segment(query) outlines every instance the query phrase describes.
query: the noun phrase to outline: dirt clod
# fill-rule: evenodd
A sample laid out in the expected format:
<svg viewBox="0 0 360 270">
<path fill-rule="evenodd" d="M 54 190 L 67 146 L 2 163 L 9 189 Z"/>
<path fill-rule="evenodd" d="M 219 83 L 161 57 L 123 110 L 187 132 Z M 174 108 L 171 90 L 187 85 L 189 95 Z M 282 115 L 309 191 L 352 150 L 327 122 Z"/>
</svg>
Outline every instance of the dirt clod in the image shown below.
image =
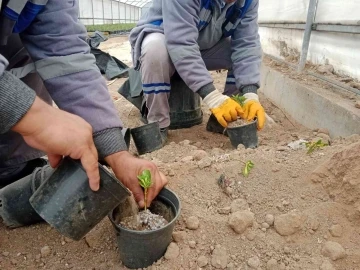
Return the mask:
<svg viewBox="0 0 360 270">
<path fill-rule="evenodd" d="M 333 224 L 329 230 L 332 236 L 335 237 L 341 237 L 343 233 L 343 229 L 341 225 L 337 224 L 334 225 Z"/>
<path fill-rule="evenodd" d="M 327 74 L 329 75 L 333 73 L 334 71 L 334 67 L 331 65 L 320 65 L 317 69 L 318 72 L 322 74 Z"/>
<path fill-rule="evenodd" d="M 222 208 L 219 208 L 218 211 L 219 214 L 226 215 L 230 214 L 231 210 L 231 207 L 226 207 Z"/>
<path fill-rule="evenodd" d="M 200 223 L 198 217 L 194 216 L 191 216 L 186 219 L 186 227 L 191 230 L 197 230 L 199 227 Z"/>
<path fill-rule="evenodd" d="M 209 167 L 212 165 L 212 159 L 210 157 L 206 157 L 202 159 L 198 162 L 198 167 L 201 169 Z"/>
<path fill-rule="evenodd" d="M 322 249 L 322 253 L 325 257 L 329 257 L 331 260 L 335 261 L 346 257 L 346 253 L 344 248 L 338 243 L 336 242 L 329 241 L 325 243 Z"/>
<path fill-rule="evenodd" d="M 207 257 L 202 255 L 203 256 L 201 256 L 197 259 L 197 263 L 200 268 L 205 267 L 208 263 L 208 259 Z"/>
<path fill-rule="evenodd" d="M 4 252 L 2 254 L 4 257 L 8 257 L 9 256 L 9 252 Z"/>
<path fill-rule="evenodd" d="M 225 248 L 219 245 L 217 245 L 214 250 L 212 254 L 211 263 L 214 268 L 219 269 L 224 269 L 227 267 L 228 261 L 228 257 L 227 252 Z"/>
<path fill-rule="evenodd" d="M 179 255 L 180 254 L 180 250 L 177 244 L 172 242 L 168 247 L 166 252 L 164 256 L 166 260 L 172 260 L 176 259 Z"/>
<path fill-rule="evenodd" d="M 184 140 L 180 142 L 179 141 L 179 145 L 184 146 L 188 146 L 192 143 L 191 142 L 190 140 Z"/>
<path fill-rule="evenodd" d="M 260 265 L 260 259 L 256 256 L 255 256 L 251 258 L 247 261 L 248 266 L 252 269 L 258 269 L 258 268 Z"/>
<path fill-rule="evenodd" d="M 357 101 L 355 104 L 355 108 L 360 109 L 360 101 Z"/>
<path fill-rule="evenodd" d="M 181 162 L 188 163 L 193 161 L 194 159 L 194 157 L 192 156 L 187 156 L 183 158 L 182 157 Z"/>
<path fill-rule="evenodd" d="M 45 246 L 41 248 L 40 253 L 41 251 L 41 255 L 44 259 L 44 257 L 48 257 L 51 253 L 51 250 L 49 246 Z"/>
<path fill-rule="evenodd" d="M 319 270 L 336 270 L 332 264 L 328 261 L 324 261 L 321 265 Z"/>
<path fill-rule="evenodd" d="M 280 235 L 284 236 L 288 236 L 294 234 L 300 230 L 303 226 L 305 221 L 306 221 L 306 217 L 301 213 L 297 211 L 295 211 L 275 217 L 274 225 L 275 229 Z"/>
<path fill-rule="evenodd" d="M 194 248 L 192 249 L 196 248 L 196 241 L 192 240 L 188 242 L 190 248 Z"/>
<path fill-rule="evenodd" d="M 192 152 L 192 156 L 194 157 L 194 160 L 199 161 L 205 158 L 206 157 L 208 157 L 208 153 L 206 151 L 202 150 L 196 150 Z"/>
<path fill-rule="evenodd" d="M 270 226 L 272 226 L 274 224 L 274 220 L 275 220 L 274 216 L 270 214 L 267 214 L 265 217 L 265 222 Z"/>
<path fill-rule="evenodd" d="M 268 260 L 267 264 L 266 265 L 266 270 L 278 270 L 279 268 L 279 264 L 278 266 L 277 260 L 272 258 L 273 259 Z"/>
<path fill-rule="evenodd" d="M 187 233 L 184 231 L 175 231 L 177 232 L 173 232 L 172 236 L 175 242 L 180 243 L 181 243 L 185 241 L 187 237 Z"/>
<path fill-rule="evenodd" d="M 349 85 L 349 86 L 360 90 L 360 83 L 356 82 L 351 82 Z"/>
<path fill-rule="evenodd" d="M 231 213 L 237 212 L 238 211 L 242 211 L 249 210 L 249 206 L 246 200 L 244 199 L 238 199 L 234 200 L 231 204 L 230 209 L 231 207 Z"/>
<path fill-rule="evenodd" d="M 240 234 L 244 233 L 247 228 L 252 226 L 254 221 L 254 213 L 248 210 L 244 211 L 239 211 L 231 214 L 229 220 L 229 225 L 236 233 Z"/>
</svg>

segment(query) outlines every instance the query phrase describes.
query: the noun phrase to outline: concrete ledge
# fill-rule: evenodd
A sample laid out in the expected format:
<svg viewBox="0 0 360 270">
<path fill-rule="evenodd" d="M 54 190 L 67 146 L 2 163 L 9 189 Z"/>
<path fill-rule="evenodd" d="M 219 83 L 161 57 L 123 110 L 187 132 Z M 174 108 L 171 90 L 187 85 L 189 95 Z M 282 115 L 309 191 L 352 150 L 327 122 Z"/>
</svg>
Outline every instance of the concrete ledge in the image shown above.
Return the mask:
<svg viewBox="0 0 360 270">
<path fill-rule="evenodd" d="M 262 88 L 261 92 L 275 104 L 285 111 L 293 118 L 301 124 L 311 129 L 322 128 L 328 129 L 331 137 L 341 136 L 346 137 L 355 134 L 360 134 L 360 109 L 356 109 L 353 102 L 351 100 L 344 98 L 330 90 L 304 85 L 273 69 L 263 64 L 262 67 Z"/>
</svg>

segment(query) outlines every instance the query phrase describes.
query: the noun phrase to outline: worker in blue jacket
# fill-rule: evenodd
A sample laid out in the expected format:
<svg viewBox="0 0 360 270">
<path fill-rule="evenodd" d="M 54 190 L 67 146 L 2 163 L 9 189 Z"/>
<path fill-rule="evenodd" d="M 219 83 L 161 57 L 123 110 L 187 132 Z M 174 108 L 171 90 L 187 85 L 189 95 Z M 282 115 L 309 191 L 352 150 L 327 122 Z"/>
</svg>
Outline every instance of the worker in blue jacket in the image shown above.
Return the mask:
<svg viewBox="0 0 360 270">
<path fill-rule="evenodd" d="M 116 175 L 134 194 L 140 206 L 144 207 L 144 195 L 136 177 L 145 169 L 150 169 L 154 177 L 154 184 L 149 195 L 150 202 L 166 183 L 166 179 L 153 163 L 133 157 L 128 151 L 122 133 L 122 124 L 108 92 L 106 84 L 95 63 L 95 59 L 85 40 L 87 33 L 85 28 L 78 20 L 79 1 L 35 0 L 0 0 L 1 11 L 0 16 L 0 186 L 6 186 L 32 173 L 35 168 L 43 166 L 44 170 L 49 168 L 41 157 L 46 153 L 52 167 L 56 167 L 64 155 L 80 160 L 88 175 L 90 187 L 95 191 L 99 189 L 99 181 L 98 158 L 103 159 L 110 165 Z M 52 106 L 53 100 L 59 108 Z"/>
<path fill-rule="evenodd" d="M 132 48 L 133 61 L 135 68 L 141 71 L 143 91 L 146 102 L 148 122 L 159 122 L 164 133 L 170 125 L 169 106 L 168 98 L 171 91 L 170 79 L 176 70 L 189 88 L 200 95 L 220 124 L 225 128 L 229 122 L 236 120 L 239 116 L 250 121 L 257 117 L 258 129 L 262 129 L 265 122 L 265 112 L 259 101 L 257 91 L 260 86 L 260 69 L 262 52 L 260 43 L 257 24 L 259 0 L 154 0 L 146 15 L 141 19 L 130 34 L 130 41 Z M 219 70 L 228 69 L 226 84 L 224 91 L 215 88 L 212 78 L 208 70 Z M 241 94 L 246 98 L 245 105 L 241 107 L 229 97 L 236 94 Z"/>
</svg>

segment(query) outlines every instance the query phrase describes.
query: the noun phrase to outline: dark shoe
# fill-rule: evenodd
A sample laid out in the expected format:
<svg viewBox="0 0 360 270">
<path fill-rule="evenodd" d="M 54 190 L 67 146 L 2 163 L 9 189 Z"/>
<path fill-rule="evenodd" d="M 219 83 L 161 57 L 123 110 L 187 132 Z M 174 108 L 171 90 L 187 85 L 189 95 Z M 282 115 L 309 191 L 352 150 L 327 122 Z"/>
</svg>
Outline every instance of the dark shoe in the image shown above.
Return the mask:
<svg viewBox="0 0 360 270">
<path fill-rule="evenodd" d="M 0 214 L 6 226 L 13 228 L 34 224 L 44 220 L 38 215 L 29 202 L 30 198 L 39 186 L 51 175 L 54 170 L 48 165 L 41 168 L 36 168 L 33 173 L 8 185 L 0 190 Z"/>
<path fill-rule="evenodd" d="M 213 114 L 212 113 L 208 121 L 206 128 L 206 130 L 210 132 L 222 134 L 226 136 L 228 136 L 225 128 L 219 124 L 217 120 Z"/>
<path fill-rule="evenodd" d="M 0 168 L 0 188 L 8 185 L 31 174 L 37 167 L 42 167 L 48 164 L 47 160 L 40 158 L 36 158 L 38 159 L 31 160 L 29 161 L 16 166 Z"/>
</svg>

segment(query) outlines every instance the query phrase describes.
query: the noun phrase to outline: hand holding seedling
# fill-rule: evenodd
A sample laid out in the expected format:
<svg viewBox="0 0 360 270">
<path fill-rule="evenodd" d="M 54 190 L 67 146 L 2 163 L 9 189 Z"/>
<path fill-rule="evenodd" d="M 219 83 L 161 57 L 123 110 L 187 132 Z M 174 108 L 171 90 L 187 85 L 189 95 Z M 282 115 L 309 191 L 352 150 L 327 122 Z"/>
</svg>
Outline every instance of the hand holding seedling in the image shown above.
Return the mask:
<svg viewBox="0 0 360 270">
<path fill-rule="evenodd" d="M 147 196 L 148 190 L 152 185 L 151 173 L 149 170 L 145 170 L 141 173 L 142 174 L 137 176 L 139 181 L 140 186 L 144 189 L 144 199 L 145 205 L 144 209 L 147 210 Z"/>
<path fill-rule="evenodd" d="M 266 118 L 265 117 L 265 111 L 261 104 L 260 104 L 258 96 L 256 93 L 247 93 L 243 95 L 243 96 L 239 94 L 231 96 L 233 100 L 240 104 L 244 111 L 244 113 L 241 117 L 247 121 L 251 121 L 257 118 L 257 124 L 258 130 L 260 130 L 264 127 Z"/>
<path fill-rule="evenodd" d="M 142 174 L 144 170 L 150 171 L 152 185 L 148 188 L 147 193 L 147 197 L 146 206 L 148 207 L 161 190 L 168 182 L 168 181 L 164 174 L 160 172 L 156 165 L 149 161 L 142 159 L 137 158 L 133 156 L 127 151 L 123 151 L 111 155 L 105 158 L 105 160 L 110 166 L 114 172 L 117 178 L 133 193 L 134 197 L 140 208 L 145 208 L 145 196 L 143 188 L 139 185 L 139 181 L 138 176 Z"/>
</svg>

